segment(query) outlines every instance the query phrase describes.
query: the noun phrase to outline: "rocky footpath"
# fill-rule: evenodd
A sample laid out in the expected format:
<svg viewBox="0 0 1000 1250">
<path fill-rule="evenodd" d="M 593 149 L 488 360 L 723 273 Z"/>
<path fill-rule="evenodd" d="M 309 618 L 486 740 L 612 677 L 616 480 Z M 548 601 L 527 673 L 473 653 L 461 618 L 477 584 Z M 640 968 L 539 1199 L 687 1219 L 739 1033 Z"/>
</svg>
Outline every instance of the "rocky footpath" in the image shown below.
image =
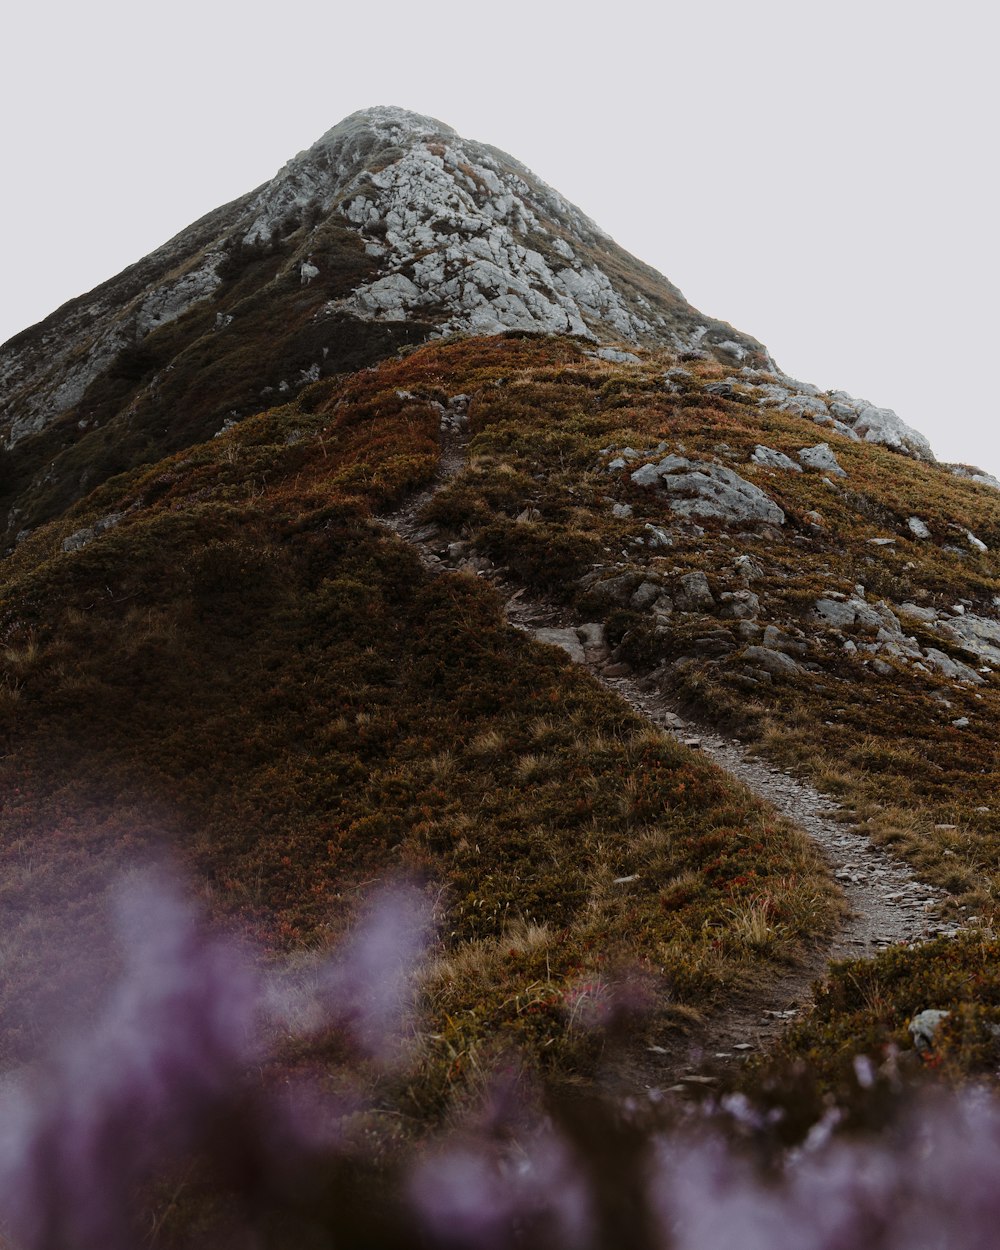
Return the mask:
<svg viewBox="0 0 1000 1250">
<path fill-rule="evenodd" d="M 425 567 L 438 575 L 459 569 L 490 579 L 505 597 L 505 613 L 511 624 L 543 644 L 557 647 L 647 720 L 691 748 L 703 751 L 731 776 L 763 799 L 815 842 L 844 894 L 847 911 L 842 927 L 829 946 L 774 982 L 765 994 L 735 994 L 725 1010 L 678 1051 L 677 1045 L 651 1046 L 648 1061 L 632 1074 L 654 1083 L 678 1079 L 677 1090 L 715 1079 L 711 1070 L 758 1052 L 808 1004 L 811 984 L 831 960 L 869 955 L 896 943 L 912 943 L 955 930 L 936 921 L 935 914 L 945 894 L 918 880 L 909 867 L 872 842 L 863 828 L 845 821 L 837 803 L 800 779 L 749 755 L 742 742 L 682 716 L 663 689 L 658 672 L 638 674 L 608 646 L 602 622 L 575 622 L 568 610 L 538 601 L 504 579 L 504 573 L 465 542 L 449 542 L 436 527 L 423 524 L 420 516 L 428 501 L 464 467 L 464 412 L 468 397 L 460 395 L 442 407 L 443 454 L 438 475 L 430 487 L 380 523 L 414 547 Z M 734 629 L 761 641 L 744 649 L 743 660 L 763 680 L 779 679 L 802 673 L 799 658 L 809 649 L 805 640 L 770 625 L 762 628 L 751 619 L 759 609 L 757 596 L 747 589 L 714 594 L 704 572 L 682 574 L 670 587 L 633 573 L 596 581 L 624 602 L 667 615 L 674 611 L 725 610 Z M 832 610 L 833 623 L 864 610 L 883 628 L 892 611 L 843 596 L 817 604 L 817 617 Z M 738 562 L 737 573 L 748 586 L 757 570 L 745 555 Z M 736 649 L 738 634 L 725 631 Z"/>
</svg>

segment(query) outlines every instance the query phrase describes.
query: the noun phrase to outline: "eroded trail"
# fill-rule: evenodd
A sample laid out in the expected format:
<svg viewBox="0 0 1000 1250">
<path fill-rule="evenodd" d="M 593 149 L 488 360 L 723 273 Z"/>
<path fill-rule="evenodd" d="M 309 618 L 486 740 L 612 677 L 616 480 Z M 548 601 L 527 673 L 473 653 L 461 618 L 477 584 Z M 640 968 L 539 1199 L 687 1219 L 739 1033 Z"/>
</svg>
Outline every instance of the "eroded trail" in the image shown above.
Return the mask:
<svg viewBox="0 0 1000 1250">
<path fill-rule="evenodd" d="M 593 650 L 594 626 L 574 621 L 564 609 L 532 600 L 524 589 L 510 585 L 501 569 L 443 542 L 439 532 L 419 519 L 428 502 L 466 465 L 465 442 L 454 428 L 444 430 L 440 467 L 433 484 L 397 511 L 377 520 L 415 548 L 427 570 L 439 573 L 465 568 L 489 579 L 505 597 L 505 613 L 511 625 L 543 642 L 560 646 L 608 689 L 657 727 L 706 754 L 720 767 L 800 828 L 816 844 L 844 893 L 848 910 L 842 925 L 827 946 L 775 981 L 762 993 L 759 988 L 741 998 L 738 994 L 678 1051 L 677 1046 L 654 1047 L 641 1073 L 653 1081 L 659 1076 L 673 1079 L 736 1061 L 762 1049 L 809 1001 L 812 983 L 832 960 L 869 955 L 895 943 L 913 943 L 947 930 L 933 918 L 944 893 L 918 880 L 907 866 L 873 843 L 862 828 L 838 819 L 839 805 L 805 782 L 749 755 L 743 744 L 682 716 L 655 684 L 633 673 L 624 673 Z"/>
</svg>

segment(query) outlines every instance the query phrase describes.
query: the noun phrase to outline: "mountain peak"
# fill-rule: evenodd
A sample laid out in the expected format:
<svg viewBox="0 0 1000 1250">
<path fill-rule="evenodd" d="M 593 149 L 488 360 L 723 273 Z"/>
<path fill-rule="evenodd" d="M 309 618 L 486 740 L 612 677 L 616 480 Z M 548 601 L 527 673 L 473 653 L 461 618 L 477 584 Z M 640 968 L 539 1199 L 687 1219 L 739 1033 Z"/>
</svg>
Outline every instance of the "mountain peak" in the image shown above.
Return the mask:
<svg viewBox="0 0 1000 1250">
<path fill-rule="evenodd" d="M 490 146 L 461 138 L 454 129 L 430 117 L 387 105 L 353 113 L 293 160 L 258 194 L 244 241 L 249 246 L 270 238 L 288 213 L 318 205 L 322 213 L 339 212 L 363 237 L 366 253 L 378 263 L 378 274 L 336 305 L 337 310 L 366 319 L 389 321 L 428 316 L 442 332 L 498 333 L 508 330 L 565 333 L 594 339 L 696 351 L 723 348 L 723 357 L 733 363 L 753 355 L 757 363 L 768 363 L 760 344 L 726 325 L 701 316 L 666 279 L 624 252 L 589 218 L 512 157 Z"/>
</svg>

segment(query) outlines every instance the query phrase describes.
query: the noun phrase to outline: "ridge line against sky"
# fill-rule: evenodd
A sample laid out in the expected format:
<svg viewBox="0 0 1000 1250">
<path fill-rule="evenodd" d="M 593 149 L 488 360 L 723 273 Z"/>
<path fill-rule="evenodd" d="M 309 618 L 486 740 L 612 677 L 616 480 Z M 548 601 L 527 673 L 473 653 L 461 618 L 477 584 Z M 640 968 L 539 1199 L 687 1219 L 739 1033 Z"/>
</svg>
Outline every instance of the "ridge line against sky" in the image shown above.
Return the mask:
<svg viewBox="0 0 1000 1250">
<path fill-rule="evenodd" d="M 928 437 L 942 459 L 970 461 L 1000 475 L 997 401 L 979 377 L 990 368 L 999 328 L 994 292 L 1000 287 L 993 123 L 1000 101 L 991 59 L 1000 25 L 996 12 L 966 0 L 951 5 L 847 0 L 829 11 L 781 0 L 749 6 L 726 0 L 704 7 L 666 3 L 652 17 L 631 0 L 614 8 L 541 6 L 520 0 L 481 14 L 451 0 L 429 0 L 417 10 L 390 0 L 377 13 L 336 11 L 308 0 L 287 0 L 280 12 L 258 0 L 241 4 L 179 0 L 168 11 L 100 0 L 88 7 L 43 0 L 8 19 L 13 57 L 0 89 L 7 124 L 0 140 L 8 190 L 0 210 L 5 280 L 0 307 L 1 341 L 136 261 L 203 214 L 259 185 L 344 116 L 372 104 L 394 104 L 437 117 L 466 137 L 502 147 L 583 210 L 626 249 L 664 273 L 697 308 L 763 341 L 786 372 L 826 388 L 841 388 L 894 410 Z"/>
</svg>

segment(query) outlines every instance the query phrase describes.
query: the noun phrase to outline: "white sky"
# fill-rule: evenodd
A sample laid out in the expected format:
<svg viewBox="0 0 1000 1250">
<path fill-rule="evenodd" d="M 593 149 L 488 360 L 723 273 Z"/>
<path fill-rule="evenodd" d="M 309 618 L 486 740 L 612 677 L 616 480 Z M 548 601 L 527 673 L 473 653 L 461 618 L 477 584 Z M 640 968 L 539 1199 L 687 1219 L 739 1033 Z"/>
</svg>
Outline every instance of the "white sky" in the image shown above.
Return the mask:
<svg viewBox="0 0 1000 1250">
<path fill-rule="evenodd" d="M 787 373 L 894 408 L 929 438 L 941 458 L 974 462 L 1000 476 L 1000 431 L 994 353 L 998 338 L 997 7 L 986 0 L 829 0 L 724 0 L 596 5 L 516 0 L 486 7 L 473 0 L 391 0 L 343 7 L 337 0 L 181 0 L 152 4 L 136 0 L 34 0 L 6 14 L 1 82 L 0 342 L 141 257 L 199 216 L 270 178 L 284 162 L 347 114 L 373 104 L 395 104 L 436 116 L 467 136 L 505 148 L 578 205 L 629 250 L 664 272 L 697 307 L 763 340 Z"/>
</svg>

